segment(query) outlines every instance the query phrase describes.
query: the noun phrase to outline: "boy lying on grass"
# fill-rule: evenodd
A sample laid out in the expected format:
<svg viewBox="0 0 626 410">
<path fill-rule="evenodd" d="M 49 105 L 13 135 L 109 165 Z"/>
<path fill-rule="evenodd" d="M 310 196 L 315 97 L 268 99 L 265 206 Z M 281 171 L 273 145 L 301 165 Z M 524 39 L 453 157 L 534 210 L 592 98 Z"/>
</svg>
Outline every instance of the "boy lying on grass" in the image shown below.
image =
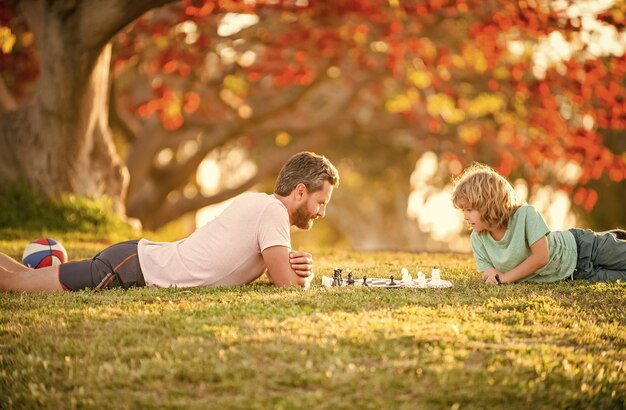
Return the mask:
<svg viewBox="0 0 626 410">
<path fill-rule="evenodd" d="M 326 207 L 339 180 L 338 172 L 327 158 L 308 152 L 303 152 L 293 156 L 282 168 L 276 182 L 274 194 L 248 193 L 238 198 L 221 214 L 186 238 L 175 242 L 153 242 L 145 239 L 122 242 L 111 246 L 89 260 L 75 261 L 36 270 L 26 267 L 4 254 L 0 253 L 0 290 L 37 291 L 62 291 L 67 290 L 123 288 L 148 286 L 165 287 L 188 287 L 241 285 L 254 281 L 266 271 L 271 282 L 278 286 L 296 285 L 307 287 L 313 278 L 311 254 L 306 252 L 291 252 L 290 226 L 294 225 L 302 229 L 310 229 L 315 219 L 324 217 Z"/>
<path fill-rule="evenodd" d="M 555 282 L 570 278 L 575 280 L 606 281 L 626 280 L 626 231 L 617 229 L 601 233 L 575 228 L 564 231 L 550 231 L 542 217 L 533 206 L 518 204 L 514 190 L 509 182 L 490 167 L 480 164 L 472 164 L 454 182 L 452 200 L 455 206 L 463 211 L 464 217 L 471 230 L 471 248 L 479 270 L 485 283 L 502 284 L 524 281 L 543 282 Z"/>
</svg>

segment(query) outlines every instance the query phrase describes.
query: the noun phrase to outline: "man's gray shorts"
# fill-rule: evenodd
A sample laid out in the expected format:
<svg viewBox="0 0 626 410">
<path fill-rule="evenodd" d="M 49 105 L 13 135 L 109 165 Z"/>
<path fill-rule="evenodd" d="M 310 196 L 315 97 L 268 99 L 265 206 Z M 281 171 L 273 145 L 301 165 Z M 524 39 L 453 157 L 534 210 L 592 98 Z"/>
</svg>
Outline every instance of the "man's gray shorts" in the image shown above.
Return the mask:
<svg viewBox="0 0 626 410">
<path fill-rule="evenodd" d="M 613 281 L 622 280 L 626 281 L 626 240 L 619 239 L 621 236 L 619 232 L 613 233 L 610 231 L 599 233 L 586 229 L 573 228 L 569 230 L 574 236 L 576 242 L 578 254 L 578 258 L 575 270 L 573 274 L 573 279 L 580 279 L 594 281 Z"/>
<path fill-rule="evenodd" d="M 94 289 L 106 289 L 118 287 L 126 288 L 146 286 L 139 262 L 137 250 L 138 240 L 132 240 L 113 245 L 100 252 L 93 259 L 65 263 L 59 266 L 59 280 L 64 289 L 69 290 Z"/>
</svg>

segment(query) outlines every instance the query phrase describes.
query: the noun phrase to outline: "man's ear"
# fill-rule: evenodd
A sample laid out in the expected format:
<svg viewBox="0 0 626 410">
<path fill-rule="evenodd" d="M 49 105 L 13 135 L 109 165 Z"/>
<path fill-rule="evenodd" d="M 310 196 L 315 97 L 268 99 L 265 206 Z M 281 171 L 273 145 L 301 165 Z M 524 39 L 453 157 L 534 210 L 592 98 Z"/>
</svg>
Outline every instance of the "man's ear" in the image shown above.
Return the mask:
<svg viewBox="0 0 626 410">
<path fill-rule="evenodd" d="M 298 200 L 300 200 L 304 198 L 305 194 L 309 192 L 308 191 L 305 185 L 306 184 L 300 183 L 294 188 L 295 199 Z"/>
</svg>

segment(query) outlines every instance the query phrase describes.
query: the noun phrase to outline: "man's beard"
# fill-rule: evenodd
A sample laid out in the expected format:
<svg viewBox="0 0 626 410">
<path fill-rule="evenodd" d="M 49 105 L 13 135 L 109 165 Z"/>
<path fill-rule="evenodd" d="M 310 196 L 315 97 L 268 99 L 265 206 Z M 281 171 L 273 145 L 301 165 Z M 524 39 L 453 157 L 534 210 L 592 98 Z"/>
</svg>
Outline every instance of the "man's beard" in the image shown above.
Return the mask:
<svg viewBox="0 0 626 410">
<path fill-rule="evenodd" d="M 306 205 L 303 205 L 295 210 L 294 217 L 294 225 L 301 229 L 307 230 L 311 228 L 313 224 L 313 220 L 312 215 L 308 213 L 306 209 Z"/>
</svg>

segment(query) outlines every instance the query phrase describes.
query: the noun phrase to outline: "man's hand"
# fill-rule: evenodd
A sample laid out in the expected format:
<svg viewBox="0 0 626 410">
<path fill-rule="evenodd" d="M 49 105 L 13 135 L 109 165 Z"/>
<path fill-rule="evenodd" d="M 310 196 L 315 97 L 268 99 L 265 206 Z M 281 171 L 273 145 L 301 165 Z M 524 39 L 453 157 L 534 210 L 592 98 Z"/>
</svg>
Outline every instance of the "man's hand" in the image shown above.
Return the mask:
<svg viewBox="0 0 626 410">
<path fill-rule="evenodd" d="M 302 277 L 307 278 L 313 275 L 313 258 L 310 253 L 297 251 L 291 251 L 289 257 L 290 265 L 292 269 L 298 276 Z"/>
<path fill-rule="evenodd" d="M 284 286 L 297 285 L 308 289 L 314 276 L 312 271 L 313 259 L 311 253 L 291 251 L 289 248 L 282 246 L 273 246 L 262 251 L 263 259 L 268 270 L 268 276 L 271 282 L 278 286 Z"/>
</svg>

